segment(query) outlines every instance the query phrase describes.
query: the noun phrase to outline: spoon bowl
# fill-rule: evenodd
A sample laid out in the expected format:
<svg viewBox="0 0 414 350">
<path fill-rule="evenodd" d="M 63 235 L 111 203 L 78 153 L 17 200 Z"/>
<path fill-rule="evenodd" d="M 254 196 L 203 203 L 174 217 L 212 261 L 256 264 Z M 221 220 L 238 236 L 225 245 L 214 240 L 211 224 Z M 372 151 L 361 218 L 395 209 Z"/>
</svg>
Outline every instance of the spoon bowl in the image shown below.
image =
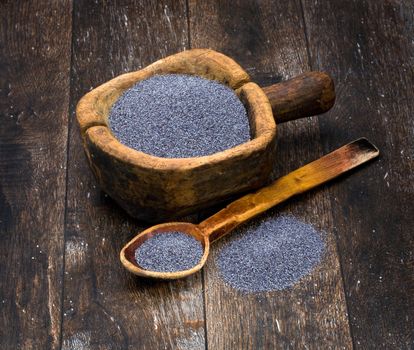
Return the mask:
<svg viewBox="0 0 414 350">
<path fill-rule="evenodd" d="M 204 265 L 209 254 L 210 242 L 208 238 L 198 226 L 191 223 L 183 222 L 172 222 L 153 226 L 145 230 L 136 236 L 129 242 L 125 245 L 120 254 L 120 260 L 124 267 L 129 271 L 139 276 L 157 279 L 176 279 L 185 277 L 199 271 Z M 203 248 L 203 254 L 199 262 L 191 268 L 187 270 L 168 272 L 151 271 L 143 268 L 136 262 L 135 255 L 135 251 L 146 241 L 155 235 L 168 233 L 166 232 L 178 232 L 187 234 L 199 241 Z"/>
</svg>

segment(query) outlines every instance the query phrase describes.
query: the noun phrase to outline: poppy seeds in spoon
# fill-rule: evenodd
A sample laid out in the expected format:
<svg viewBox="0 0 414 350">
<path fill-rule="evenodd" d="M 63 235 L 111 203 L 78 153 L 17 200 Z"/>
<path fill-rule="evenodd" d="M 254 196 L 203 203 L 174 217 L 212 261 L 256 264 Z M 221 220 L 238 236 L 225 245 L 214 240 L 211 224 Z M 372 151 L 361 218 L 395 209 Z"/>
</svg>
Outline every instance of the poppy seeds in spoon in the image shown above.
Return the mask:
<svg viewBox="0 0 414 350">
<path fill-rule="evenodd" d="M 143 269 L 160 272 L 175 272 L 190 269 L 199 263 L 203 255 L 203 248 L 200 242 L 190 235 L 180 232 L 165 232 L 153 235 L 135 250 L 135 260 Z"/>
<path fill-rule="evenodd" d="M 224 244 L 216 258 L 220 276 L 229 285 L 243 292 L 261 292 L 281 290 L 291 287 L 303 277 L 311 272 L 321 260 L 325 246 L 320 234 L 314 227 L 291 216 L 269 217 L 260 220 L 251 222 L 244 225 L 234 232 L 234 238 Z"/>
<path fill-rule="evenodd" d="M 231 148 L 250 140 L 249 122 L 245 107 L 232 89 L 218 82 L 195 76 L 175 74 L 167 74 L 154 76 L 139 82 L 125 92 L 113 105 L 109 115 L 109 123 L 111 131 L 120 142 L 129 147 L 151 155 L 167 158 L 180 158 L 205 156 Z"/>
</svg>

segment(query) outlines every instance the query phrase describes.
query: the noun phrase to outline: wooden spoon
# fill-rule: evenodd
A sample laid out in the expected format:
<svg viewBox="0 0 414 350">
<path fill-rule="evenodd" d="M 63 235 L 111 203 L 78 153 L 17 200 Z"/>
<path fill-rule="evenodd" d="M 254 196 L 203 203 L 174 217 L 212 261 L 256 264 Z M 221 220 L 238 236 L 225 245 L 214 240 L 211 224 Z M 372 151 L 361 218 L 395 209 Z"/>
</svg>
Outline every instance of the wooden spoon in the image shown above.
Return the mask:
<svg viewBox="0 0 414 350">
<path fill-rule="evenodd" d="M 139 276 L 161 279 L 176 279 L 185 277 L 194 273 L 201 269 L 205 263 L 209 253 L 210 244 L 224 236 L 236 227 L 276 205 L 296 195 L 300 194 L 326 182 L 378 156 L 379 152 L 377 148 L 365 138 L 361 138 L 342 147 L 280 178 L 268 186 L 261 189 L 253 194 L 249 194 L 233 202 L 217 213 L 197 225 L 191 223 L 179 222 L 166 223 L 151 227 L 139 234 L 128 243 L 124 247 L 120 253 L 120 261 L 127 270 Z M 202 244 L 204 252 L 198 264 L 187 270 L 172 272 L 161 272 L 145 270 L 139 266 L 135 260 L 135 250 L 154 235 L 172 231 L 185 233 L 195 238 Z"/>
</svg>

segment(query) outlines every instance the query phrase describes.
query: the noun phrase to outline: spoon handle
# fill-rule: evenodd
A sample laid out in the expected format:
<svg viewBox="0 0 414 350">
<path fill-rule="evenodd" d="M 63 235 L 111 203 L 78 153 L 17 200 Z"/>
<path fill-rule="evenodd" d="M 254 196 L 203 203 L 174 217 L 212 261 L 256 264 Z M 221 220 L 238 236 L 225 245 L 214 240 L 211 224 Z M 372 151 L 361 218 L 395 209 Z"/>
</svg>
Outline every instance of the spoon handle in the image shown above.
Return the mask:
<svg viewBox="0 0 414 350">
<path fill-rule="evenodd" d="M 380 151 L 365 138 L 361 138 L 346 145 L 278 179 L 268 186 L 261 189 L 254 193 L 245 196 L 233 202 L 219 212 L 200 223 L 198 226 L 205 234 L 209 236 L 211 242 L 219 239 L 241 224 L 276 205 L 296 195 L 300 194 L 331 180 L 348 171 L 378 156 Z"/>
</svg>

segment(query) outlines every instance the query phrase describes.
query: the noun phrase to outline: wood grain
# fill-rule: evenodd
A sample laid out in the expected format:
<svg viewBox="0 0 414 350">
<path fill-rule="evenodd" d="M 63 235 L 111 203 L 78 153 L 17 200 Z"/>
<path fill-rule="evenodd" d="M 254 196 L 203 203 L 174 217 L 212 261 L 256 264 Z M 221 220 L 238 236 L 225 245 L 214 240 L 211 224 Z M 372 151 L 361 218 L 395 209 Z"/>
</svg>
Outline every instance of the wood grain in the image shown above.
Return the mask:
<svg viewBox="0 0 414 350">
<path fill-rule="evenodd" d="M 412 40 L 414 17 L 414 3 L 409 1 L 313 1 L 303 0 L 311 56 L 312 68 L 326 70 L 333 74 L 337 89 L 337 103 L 329 118 L 321 119 L 324 149 L 333 147 L 347 139 L 364 135 L 377 144 L 382 154 L 380 161 L 346 180 L 344 186 L 332 188 L 330 192 L 334 200 L 332 206 L 345 284 L 350 320 L 355 347 L 359 349 L 411 349 L 414 344 L 414 259 L 414 214 L 413 210 L 414 194 L 413 178 L 414 170 L 413 154 L 414 144 L 414 94 L 413 90 L 414 74 L 413 67 L 414 47 Z"/>
<path fill-rule="evenodd" d="M 23 2 L 1 1 L 0 9 L 0 202 L 0 349 L 58 349 L 60 336 L 62 269 L 67 137 L 67 118 L 69 99 L 70 42 L 71 36 L 71 1 L 50 2 L 28 1 Z"/>
<path fill-rule="evenodd" d="M 288 80 L 269 86 L 262 88 L 269 99 L 272 109 L 274 117 L 277 123 L 281 123 L 313 115 L 325 113 L 334 105 L 335 99 L 334 83 L 328 73 L 315 71 L 313 72 L 307 72 Z"/>
<path fill-rule="evenodd" d="M 312 0 L 278 1 L 188 1 L 188 11 L 185 1 L 48 1 L 1 1 L 0 8 L 0 271 L 0 349 L 107 349 L 114 348 L 147 349 L 219 349 L 304 348 L 411 349 L 414 343 L 414 272 L 413 157 L 413 50 L 414 4 L 405 0 L 367 1 Z M 187 280 L 161 284 L 138 279 L 123 271 L 118 259 L 119 248 L 145 226 L 131 218 L 99 190 L 84 157 L 74 112 L 77 101 L 87 91 L 124 72 L 135 70 L 190 46 L 214 48 L 234 58 L 260 86 L 267 86 L 310 70 L 323 70 L 333 75 L 337 90 L 336 107 L 325 116 L 285 124 L 278 127 L 277 177 L 355 138 L 366 136 L 383 151 L 379 162 L 331 185 L 303 196 L 271 212 L 269 216 L 291 213 L 325 231 L 328 249 L 322 265 L 292 289 L 283 292 L 242 295 L 222 283 L 213 260 L 224 241 L 214 244 L 206 271 Z M 66 209 L 64 209 L 69 114 L 69 177 Z M 339 260 L 343 271 L 349 314 L 348 318 Z M 75 9 L 71 58 L 72 5 Z"/>
<path fill-rule="evenodd" d="M 131 1 L 107 2 L 75 1 L 74 6 L 74 22 L 72 67 L 71 116 L 69 154 L 64 298 L 63 339 L 63 349 L 81 348 L 104 349 L 204 349 L 204 325 L 201 278 L 200 274 L 179 283 L 154 283 L 139 279 L 124 271 L 118 259 L 121 247 L 139 231 L 143 229 L 142 223 L 133 220 L 111 200 L 100 191 L 84 156 L 79 129 L 77 128 L 74 110 L 78 101 L 87 91 L 124 72 L 137 70 L 161 58 L 187 48 L 187 24 L 184 1 L 140 2 Z"/>
<path fill-rule="evenodd" d="M 204 268 L 207 336 L 208 347 L 212 349 L 258 349 L 267 348 L 294 349 L 298 348 L 319 349 L 322 343 L 325 348 L 352 348 L 338 256 L 333 234 L 334 224 L 330 211 L 330 201 L 326 191 L 320 190 L 300 197 L 289 205 L 272 211 L 268 215 L 291 213 L 327 232 L 327 249 L 325 258 L 321 266 L 291 289 L 279 292 L 247 295 L 239 293 L 222 282 L 214 260 L 222 246 L 231 236 L 225 238 L 212 247 L 208 265 Z M 201 2 L 189 1 L 190 27 L 192 47 L 209 47 L 223 52 L 233 58 L 245 68 L 255 82 L 265 86 L 309 70 L 300 1 L 281 2 L 263 1 Z M 316 118 L 279 125 L 278 130 L 278 150 L 276 160 L 276 175 L 280 176 L 322 155 L 318 126 Z"/>
</svg>

